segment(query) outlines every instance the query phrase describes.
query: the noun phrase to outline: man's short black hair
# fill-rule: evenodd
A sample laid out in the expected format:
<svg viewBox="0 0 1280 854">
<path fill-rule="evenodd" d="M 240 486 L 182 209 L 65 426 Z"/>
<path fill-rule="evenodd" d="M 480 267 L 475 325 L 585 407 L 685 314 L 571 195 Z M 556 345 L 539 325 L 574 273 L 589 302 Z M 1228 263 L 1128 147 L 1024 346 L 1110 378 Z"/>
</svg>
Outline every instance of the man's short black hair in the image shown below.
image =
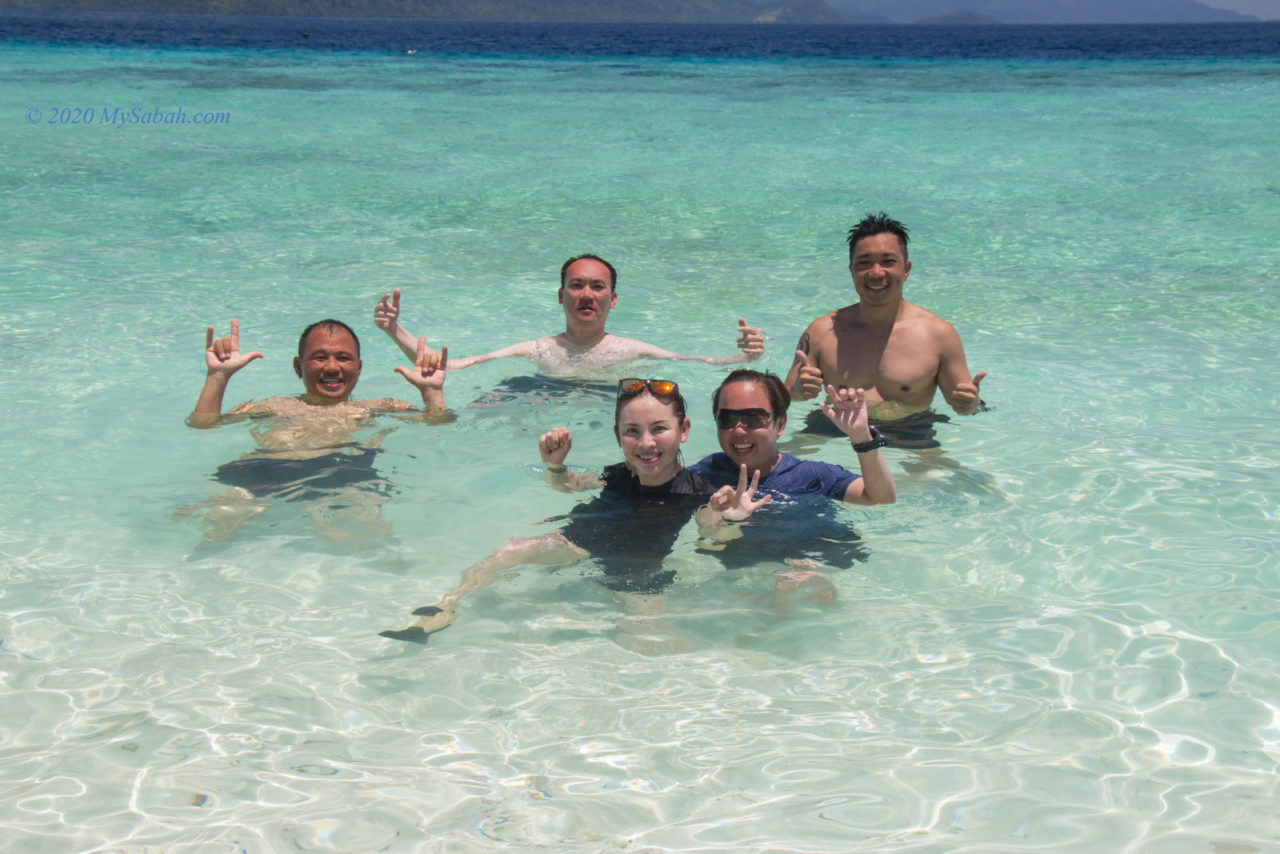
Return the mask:
<svg viewBox="0 0 1280 854">
<path fill-rule="evenodd" d="M 847 242 L 849 249 L 850 258 L 852 262 L 857 242 L 862 239 L 885 233 L 893 234 L 898 238 L 901 245 L 904 260 L 907 259 L 908 230 L 902 223 L 888 216 L 884 211 L 873 214 L 868 214 L 848 231 Z"/>
<path fill-rule="evenodd" d="M 592 260 L 601 263 L 609 270 L 610 276 L 610 289 L 616 291 L 617 274 L 615 268 L 608 262 L 602 258 L 594 254 L 586 253 L 568 259 L 561 267 L 560 275 L 561 287 L 565 282 L 565 278 L 568 268 L 574 263 L 580 260 Z"/>
<path fill-rule="evenodd" d="M 304 349 L 307 339 L 311 332 L 317 328 L 323 328 L 331 332 L 341 329 L 350 334 L 356 345 L 356 357 L 360 358 L 360 346 L 358 336 L 348 325 L 335 319 L 324 319 L 311 324 L 304 329 L 299 339 L 298 348 L 298 356 L 305 359 Z"/>
</svg>

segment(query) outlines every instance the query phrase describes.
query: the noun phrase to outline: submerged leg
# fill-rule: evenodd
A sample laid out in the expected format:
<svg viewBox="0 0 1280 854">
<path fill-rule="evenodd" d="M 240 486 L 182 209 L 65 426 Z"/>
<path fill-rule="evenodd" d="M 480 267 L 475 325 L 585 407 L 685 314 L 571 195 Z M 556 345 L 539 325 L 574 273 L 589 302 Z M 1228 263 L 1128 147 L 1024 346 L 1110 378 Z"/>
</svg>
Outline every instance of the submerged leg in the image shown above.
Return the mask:
<svg viewBox="0 0 1280 854">
<path fill-rule="evenodd" d="M 816 561 L 805 559 L 787 559 L 786 569 L 775 572 L 775 605 L 781 610 L 789 610 L 790 606 L 798 602 L 828 603 L 837 599 L 837 590 L 824 570 L 830 570 L 830 568 Z"/>
<path fill-rule="evenodd" d="M 239 487 L 232 488 L 201 503 L 182 507 L 174 512 L 173 517 L 176 521 L 193 515 L 197 518 L 203 531 L 202 546 L 230 540 L 236 532 L 252 518 L 266 510 L 270 504 L 266 500 L 257 498 L 247 490 Z"/>
<path fill-rule="evenodd" d="M 588 553 L 565 538 L 560 532 L 556 531 L 539 537 L 510 539 L 484 559 L 465 570 L 459 585 L 445 594 L 437 605 L 421 607 L 412 612 L 420 620 L 405 629 L 379 632 L 381 636 L 404 641 L 425 644 L 431 635 L 451 625 L 455 617 L 455 609 L 459 600 L 465 595 L 493 584 L 499 572 L 525 564 L 553 566 L 569 564 L 587 557 Z"/>
</svg>

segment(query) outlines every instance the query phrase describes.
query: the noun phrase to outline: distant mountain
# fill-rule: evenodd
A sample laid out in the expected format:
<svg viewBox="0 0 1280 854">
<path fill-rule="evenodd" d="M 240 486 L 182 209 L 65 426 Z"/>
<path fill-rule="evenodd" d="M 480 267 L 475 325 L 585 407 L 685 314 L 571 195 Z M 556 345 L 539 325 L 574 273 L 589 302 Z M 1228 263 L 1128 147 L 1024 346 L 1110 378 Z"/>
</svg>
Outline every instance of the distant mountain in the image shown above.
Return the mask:
<svg viewBox="0 0 1280 854">
<path fill-rule="evenodd" d="M 110 11 L 185 14 L 414 18 L 537 22 L 613 22 L 778 23 L 836 24 L 848 22 L 828 5 L 827 0 L 0 0 L 0 7 L 78 11 Z"/>
<path fill-rule="evenodd" d="M 957 15 L 978 16 L 990 22 L 1017 24 L 1156 23 L 1191 23 L 1258 20 L 1252 16 L 1210 7 L 1193 0 L 829 0 L 832 7 L 848 21 L 856 23 L 939 23 Z"/>
<path fill-rule="evenodd" d="M 969 26 L 997 25 L 1004 23 L 992 16 L 974 12 L 958 12 L 920 19 L 914 23 L 924 25 Z"/>
<path fill-rule="evenodd" d="M 862 24 L 1046 24 L 1205 22 L 1258 20 L 1251 16 L 1209 7 L 1195 0 L 0 0 L 0 8 L 195 14 L 415 18 L 539 22 L 632 22 Z"/>
</svg>

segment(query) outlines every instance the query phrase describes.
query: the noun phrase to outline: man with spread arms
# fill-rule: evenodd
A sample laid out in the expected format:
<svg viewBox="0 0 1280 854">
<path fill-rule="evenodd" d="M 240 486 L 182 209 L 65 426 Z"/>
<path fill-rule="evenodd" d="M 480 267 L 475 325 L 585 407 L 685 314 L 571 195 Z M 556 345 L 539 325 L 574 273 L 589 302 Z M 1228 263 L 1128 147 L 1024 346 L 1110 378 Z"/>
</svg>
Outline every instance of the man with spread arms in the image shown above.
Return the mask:
<svg viewBox="0 0 1280 854">
<path fill-rule="evenodd" d="M 755 360 L 763 354 L 763 333 L 739 318 L 737 345 L 741 353 L 723 358 L 678 354 L 638 340 L 613 335 L 605 331 L 606 318 L 617 303 L 616 272 L 613 266 L 597 256 L 588 254 L 569 259 L 562 267 L 558 300 L 565 314 L 565 330 L 559 334 L 522 342 L 480 355 L 452 359 L 449 368 L 458 369 L 496 359 L 522 357 L 535 361 L 540 371 L 558 377 L 588 377 L 630 361 L 639 359 L 694 360 L 712 364 L 730 364 Z M 375 310 L 375 324 L 386 332 L 409 357 L 414 357 L 417 340 L 399 324 L 400 294 L 399 289 L 383 295 Z"/>
</svg>

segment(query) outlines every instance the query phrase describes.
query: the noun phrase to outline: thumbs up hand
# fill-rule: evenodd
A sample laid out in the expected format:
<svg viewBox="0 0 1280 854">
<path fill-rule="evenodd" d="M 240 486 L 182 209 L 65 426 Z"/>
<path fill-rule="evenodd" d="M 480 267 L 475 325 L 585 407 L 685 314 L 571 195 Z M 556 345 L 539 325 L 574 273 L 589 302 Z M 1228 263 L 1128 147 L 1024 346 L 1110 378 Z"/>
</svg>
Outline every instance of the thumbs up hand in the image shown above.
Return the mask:
<svg viewBox="0 0 1280 854">
<path fill-rule="evenodd" d="M 798 400 L 807 400 L 812 399 L 822 393 L 824 387 L 821 369 L 813 365 L 809 357 L 804 351 L 797 349 L 794 365 L 798 368 L 796 379 L 798 384 L 799 392 L 796 396 Z"/>
</svg>

